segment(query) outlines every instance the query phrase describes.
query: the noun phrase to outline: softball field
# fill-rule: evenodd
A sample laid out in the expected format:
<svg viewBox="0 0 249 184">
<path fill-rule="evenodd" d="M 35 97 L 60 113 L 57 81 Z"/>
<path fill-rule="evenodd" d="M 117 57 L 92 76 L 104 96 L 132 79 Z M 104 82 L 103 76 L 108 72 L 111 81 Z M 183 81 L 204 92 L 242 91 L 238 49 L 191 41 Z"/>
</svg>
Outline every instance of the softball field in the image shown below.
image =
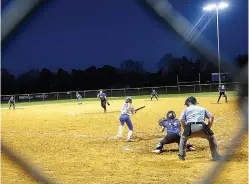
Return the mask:
<svg viewBox="0 0 249 184">
<path fill-rule="evenodd" d="M 145 105 L 146 107 L 131 117 L 134 127 L 133 142 L 126 143 L 127 126 L 123 139 L 117 140 L 113 138 L 118 132 L 120 109 L 125 100 L 110 100 L 111 106 L 108 106 L 108 113 L 104 114 L 99 101 L 83 101 L 83 105 L 78 105 L 76 100 L 72 102 L 23 106 L 17 105 L 17 110 L 10 110 L 2 107 L 2 127 L 1 132 L 2 140 L 17 153 L 34 165 L 41 171 L 59 183 L 70 184 L 84 183 L 89 184 L 97 183 L 102 184 L 152 184 L 161 183 L 172 184 L 183 183 L 187 184 L 200 181 L 216 163 L 210 161 L 211 157 L 208 142 L 201 139 L 190 139 L 190 143 L 197 147 L 195 152 L 187 152 L 186 162 L 178 160 L 177 143 L 163 147 L 167 150 L 161 154 L 151 154 L 157 143 L 164 135 L 160 130 L 157 121 L 164 116 L 168 110 L 174 110 L 178 117 L 183 109 L 186 96 L 183 95 L 179 97 L 166 98 L 150 101 L 149 97 L 141 99 L 133 99 L 134 108 Z M 201 106 L 206 107 L 215 117 L 216 121 L 212 128 L 216 136 L 221 155 L 223 154 L 235 133 L 240 127 L 242 117 L 238 109 L 235 97 L 229 97 L 229 103 L 225 104 L 222 97 L 220 104 L 216 104 L 217 96 L 202 96 L 197 98 Z M 248 183 L 248 144 L 246 136 L 234 155 L 215 182 L 219 184 L 229 183 L 234 184 Z M 8 184 L 13 183 L 37 183 L 2 152 L 1 156 L 2 170 L 2 183 Z"/>
</svg>

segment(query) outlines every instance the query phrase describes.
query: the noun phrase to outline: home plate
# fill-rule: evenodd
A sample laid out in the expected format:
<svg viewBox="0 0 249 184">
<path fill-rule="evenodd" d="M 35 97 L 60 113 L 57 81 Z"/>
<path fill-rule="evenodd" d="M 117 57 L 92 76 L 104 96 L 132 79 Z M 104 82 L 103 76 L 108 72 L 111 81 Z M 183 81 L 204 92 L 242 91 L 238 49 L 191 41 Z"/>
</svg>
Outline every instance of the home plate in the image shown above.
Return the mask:
<svg viewBox="0 0 249 184">
<path fill-rule="evenodd" d="M 126 151 L 132 150 L 132 149 L 125 146 L 126 147 L 122 147 L 123 150 L 128 150 Z"/>
<path fill-rule="evenodd" d="M 112 139 L 117 140 L 122 138 L 115 136 L 106 136 L 108 137 L 106 138 L 111 140 Z"/>
</svg>

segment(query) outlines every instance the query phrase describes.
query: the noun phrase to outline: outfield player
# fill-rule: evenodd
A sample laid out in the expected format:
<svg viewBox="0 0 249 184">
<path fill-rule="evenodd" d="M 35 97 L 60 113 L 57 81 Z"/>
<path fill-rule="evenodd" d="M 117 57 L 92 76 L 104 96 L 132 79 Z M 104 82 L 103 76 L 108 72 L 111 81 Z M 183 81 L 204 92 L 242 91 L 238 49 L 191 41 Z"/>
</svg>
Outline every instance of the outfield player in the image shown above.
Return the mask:
<svg viewBox="0 0 249 184">
<path fill-rule="evenodd" d="M 163 150 L 163 146 L 166 144 L 177 143 L 179 147 L 180 139 L 181 125 L 179 120 L 174 118 L 176 118 L 176 115 L 174 111 L 168 111 L 166 115 L 166 118 L 161 119 L 158 121 L 160 126 L 162 126 L 164 131 L 164 128 L 166 128 L 166 134 L 165 138 L 158 143 L 156 149 L 151 152 L 155 153 L 161 153 Z M 186 146 L 188 151 L 194 151 L 195 149 L 196 148 L 192 145 L 191 144 L 187 144 L 187 146 Z"/>
<path fill-rule="evenodd" d="M 10 110 L 12 106 L 14 110 L 15 108 L 15 100 L 14 96 L 11 96 L 8 103 L 9 104 L 9 108 Z"/>
<path fill-rule="evenodd" d="M 198 104 L 196 98 L 192 96 L 189 96 L 185 101 L 185 105 L 187 106 L 183 111 L 181 114 L 180 118 L 181 124 L 184 129 L 183 133 L 181 135 L 179 149 L 179 159 L 181 160 L 185 160 L 186 154 L 185 149 L 187 140 L 190 138 L 196 138 L 194 137 L 207 139 L 209 141 L 209 145 L 213 161 L 219 160 L 220 159 L 220 155 L 219 155 L 215 136 L 211 128 L 213 124 L 214 116 L 210 113 L 204 108 L 197 105 Z M 205 123 L 205 118 L 209 119 L 208 120 L 208 124 Z"/>
<path fill-rule="evenodd" d="M 133 125 L 131 120 L 130 117 L 131 114 L 135 114 L 135 110 L 133 105 L 132 103 L 132 99 L 131 97 L 127 97 L 125 100 L 125 102 L 122 107 L 121 110 L 121 114 L 119 120 L 120 120 L 120 124 L 117 137 L 119 138 L 122 137 L 123 131 L 123 127 L 125 122 L 126 124 L 127 125 L 129 129 L 126 142 L 132 142 L 133 140 L 131 138 L 133 131 Z"/>
<path fill-rule="evenodd" d="M 157 93 L 153 88 L 151 95 L 151 101 L 154 97 L 158 100 L 159 95 Z"/>
<path fill-rule="evenodd" d="M 77 92 L 76 91 L 76 96 L 78 103 L 78 105 L 82 104 L 81 100 L 82 98 L 82 96 Z"/>
<path fill-rule="evenodd" d="M 107 100 L 106 94 L 101 90 L 100 91 L 97 96 L 100 100 L 101 102 L 101 106 L 104 110 L 105 114 L 106 112 L 106 104 L 109 105 L 110 105 L 108 101 Z"/>
<path fill-rule="evenodd" d="M 224 85 L 220 85 L 222 86 L 219 86 L 218 91 L 219 89 L 219 97 L 217 103 L 219 103 L 221 96 L 224 96 L 225 97 L 225 101 L 227 104 L 227 100 L 226 89 Z"/>
</svg>

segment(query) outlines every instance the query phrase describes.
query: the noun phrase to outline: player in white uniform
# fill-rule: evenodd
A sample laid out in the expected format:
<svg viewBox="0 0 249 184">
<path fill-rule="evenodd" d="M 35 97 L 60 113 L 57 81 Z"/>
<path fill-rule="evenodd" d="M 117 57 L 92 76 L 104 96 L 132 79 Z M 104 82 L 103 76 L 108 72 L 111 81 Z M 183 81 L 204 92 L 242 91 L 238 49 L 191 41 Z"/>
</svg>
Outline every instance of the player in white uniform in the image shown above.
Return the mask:
<svg viewBox="0 0 249 184">
<path fill-rule="evenodd" d="M 76 96 L 78 103 L 78 105 L 82 104 L 81 100 L 82 98 L 82 96 L 77 92 L 76 91 Z"/>
<path fill-rule="evenodd" d="M 127 97 L 125 100 L 125 102 L 122 107 L 121 110 L 121 114 L 119 120 L 120 120 L 120 124 L 117 137 L 122 137 L 123 131 L 123 127 L 125 122 L 126 124 L 127 125 L 129 129 L 126 142 L 132 142 L 133 140 L 131 138 L 133 131 L 133 125 L 131 120 L 130 117 L 131 114 L 135 114 L 135 109 L 132 103 L 132 99 L 131 97 Z"/>
</svg>

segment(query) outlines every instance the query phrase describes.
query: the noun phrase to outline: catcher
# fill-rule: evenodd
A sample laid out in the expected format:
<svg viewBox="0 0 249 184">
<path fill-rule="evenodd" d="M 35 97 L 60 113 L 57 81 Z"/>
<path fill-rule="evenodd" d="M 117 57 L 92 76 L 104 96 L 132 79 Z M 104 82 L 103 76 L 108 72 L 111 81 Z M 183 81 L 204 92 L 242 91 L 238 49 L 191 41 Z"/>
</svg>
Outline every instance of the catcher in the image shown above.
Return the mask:
<svg viewBox="0 0 249 184">
<path fill-rule="evenodd" d="M 167 131 L 167 133 L 164 139 L 160 141 L 157 145 L 156 149 L 151 152 L 155 153 L 159 153 L 163 152 L 163 146 L 166 144 L 177 143 L 179 147 L 180 142 L 180 138 L 181 126 L 180 122 L 178 119 L 174 119 L 176 118 L 176 115 L 174 111 L 168 111 L 166 115 L 166 118 L 159 119 L 159 122 L 158 120 L 159 125 L 163 127 L 162 132 L 163 132 L 166 127 Z M 186 147 L 188 151 L 195 151 L 195 147 L 193 145 L 189 144 L 187 144 Z"/>
</svg>

